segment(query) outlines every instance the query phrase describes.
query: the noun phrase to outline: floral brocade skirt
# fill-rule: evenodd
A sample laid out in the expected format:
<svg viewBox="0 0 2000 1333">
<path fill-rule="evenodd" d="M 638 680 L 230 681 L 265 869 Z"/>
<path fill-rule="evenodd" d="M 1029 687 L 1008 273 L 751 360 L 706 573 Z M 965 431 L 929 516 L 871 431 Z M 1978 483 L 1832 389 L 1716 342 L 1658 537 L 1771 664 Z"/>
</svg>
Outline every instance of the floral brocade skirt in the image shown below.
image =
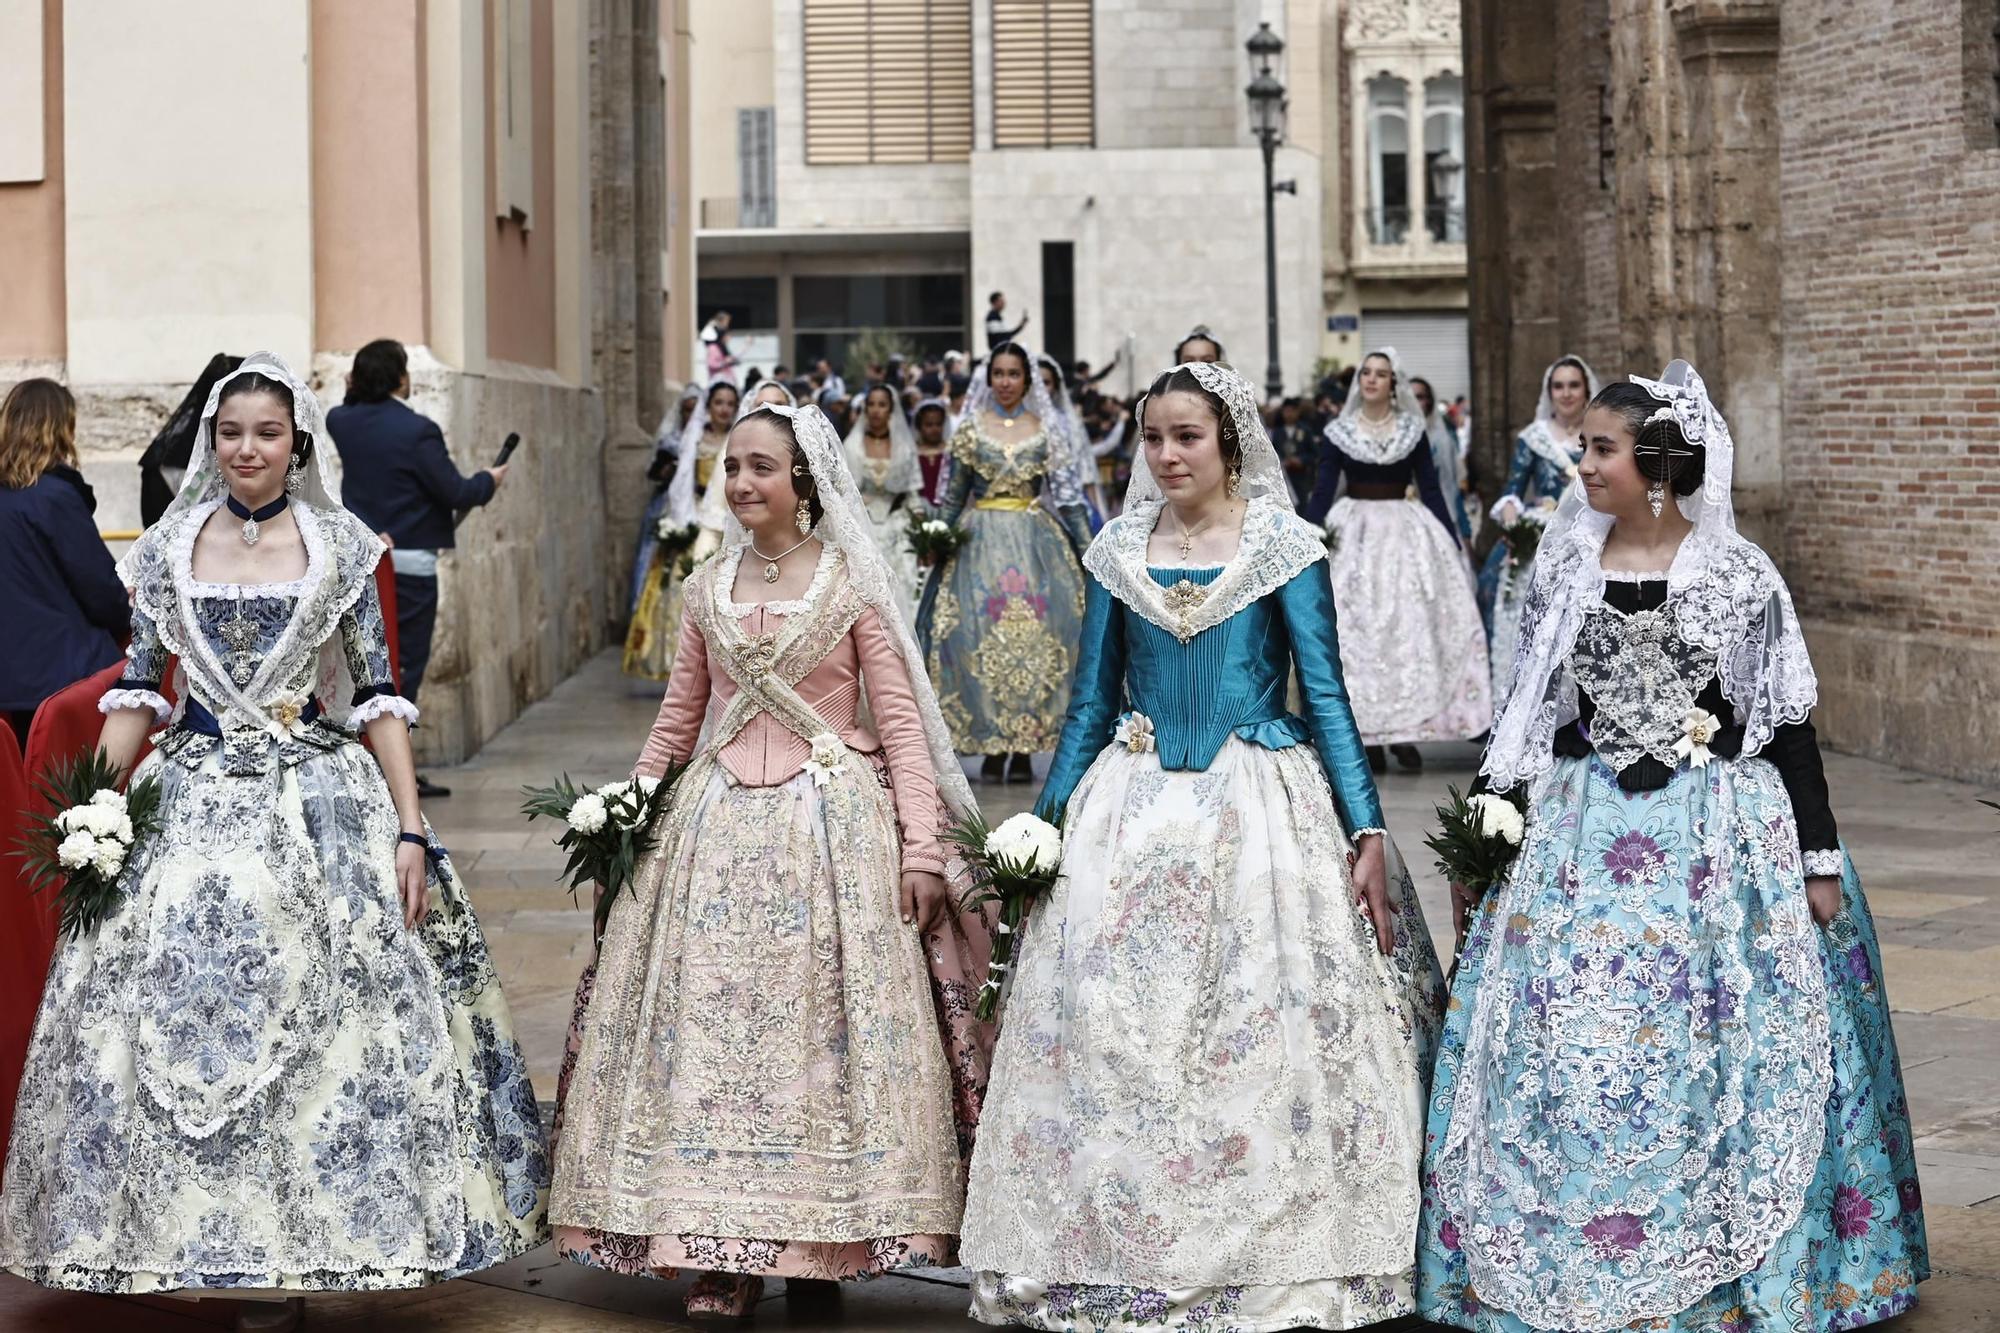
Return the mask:
<svg viewBox="0 0 2000 1333">
<path fill-rule="evenodd" d="M 1081 782 L 1067 809 L 1062 879 L 1026 921 L 970 1184 L 963 1241 L 978 1320 L 1048 1330 L 1264 1330 L 1355 1327 L 1410 1312 L 1424 1082 L 1444 989 L 1411 881 L 1391 850 L 1388 889 L 1396 924 L 1392 954 L 1384 956 L 1353 896 L 1345 840 L 1316 751 L 1308 745 L 1274 751 L 1231 737 L 1205 772 L 1162 770 L 1156 755 L 1108 747 Z"/>
<path fill-rule="evenodd" d="M 225 773 L 219 748 L 155 752 L 140 769 L 162 779 L 162 831 L 139 847 L 125 873 L 126 897 L 94 932 L 64 943 L 55 954 L 30 1050 L 0 1201 L 0 1266 L 43 1285 L 121 1294 L 192 1289 L 367 1291 L 427 1285 L 509 1260 L 547 1238 L 548 1151 L 526 1067 L 477 921 L 444 850 L 432 840 L 431 908 L 415 930 L 405 928 L 395 871 L 399 820 L 375 758 L 350 741 L 255 775 Z"/>
<path fill-rule="evenodd" d="M 1493 706 L 1486 640 L 1466 560 L 1453 538 L 1422 503 L 1411 500 L 1359 500 L 1343 496 L 1328 513 L 1327 526 L 1339 539 L 1331 557 L 1331 581 L 1338 617 L 1342 670 L 1355 720 L 1366 744 L 1379 745 L 1469 739 L 1491 726 Z"/>
<path fill-rule="evenodd" d="M 876 762 L 853 754 L 823 789 L 804 773 L 777 787 L 745 787 L 708 760 L 684 774 L 657 851 L 642 864 L 633 894 L 612 907 L 597 961 L 581 979 L 559 1091 L 553 1213 L 559 1250 L 570 1260 L 627 1274 L 671 1278 L 680 1267 L 786 1277 L 849 1278 L 956 1262 L 965 1157 L 984 1091 L 990 1032 L 969 1011 L 986 960 L 952 924 L 921 937 L 899 917 L 900 859 L 892 799 Z"/>
<path fill-rule="evenodd" d="M 1774 767 L 1759 758 L 1683 768 L 1658 792 L 1622 792 L 1609 766 L 1597 758 L 1563 760 L 1533 788 L 1527 837 L 1513 872 L 1473 916 L 1457 967 L 1430 1096 L 1418 1291 L 1425 1318 L 1482 1333 L 1639 1327 L 1664 1333 L 1825 1333 L 1880 1322 L 1911 1307 L 1929 1266 L 1910 1126 L 1872 923 L 1851 860 L 1844 865 L 1842 910 L 1822 929 L 1810 919 L 1791 804 Z"/>
<path fill-rule="evenodd" d="M 1021 510 L 969 507 L 959 520 L 967 539 L 933 576 L 919 614 L 917 632 L 955 750 L 963 754 L 1033 753 L 1054 750 L 1063 726 L 1081 633 L 1085 598 L 1082 568 L 1061 524 L 1038 503 Z"/>
<path fill-rule="evenodd" d="M 643 580 L 638 586 L 620 666 L 626 675 L 663 682 L 670 676 L 679 636 L 683 611 L 684 581 L 677 568 L 679 561 L 670 562 L 662 557 L 655 538 L 652 556 Z M 720 548 L 720 534 L 703 528 L 690 553 L 695 562 L 706 558 Z"/>
</svg>

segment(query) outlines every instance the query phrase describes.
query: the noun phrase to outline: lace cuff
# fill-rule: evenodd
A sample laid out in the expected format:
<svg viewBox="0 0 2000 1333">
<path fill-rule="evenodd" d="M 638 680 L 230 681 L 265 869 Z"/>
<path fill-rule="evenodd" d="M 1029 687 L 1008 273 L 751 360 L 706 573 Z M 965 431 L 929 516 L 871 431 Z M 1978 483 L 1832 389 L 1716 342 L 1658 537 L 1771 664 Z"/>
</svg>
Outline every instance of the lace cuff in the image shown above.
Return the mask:
<svg viewBox="0 0 2000 1333">
<path fill-rule="evenodd" d="M 1387 828 L 1370 826 L 1356 829 L 1352 831 L 1348 835 L 1350 842 L 1357 842 L 1361 837 L 1372 834 L 1378 834 L 1387 837 Z"/>
<path fill-rule="evenodd" d="M 1807 850 L 1803 854 L 1803 869 L 1805 877 L 1841 877 L 1844 870 L 1844 854 L 1839 848 Z"/>
<path fill-rule="evenodd" d="M 140 708 L 150 710 L 154 715 L 155 723 L 164 722 L 172 713 L 172 705 L 157 691 L 145 689 L 125 688 L 114 688 L 103 695 L 98 702 L 98 711 L 104 715 L 121 709 Z"/>
<path fill-rule="evenodd" d="M 393 693 L 378 693 L 369 697 L 354 708 L 348 719 L 350 725 L 358 728 L 384 716 L 396 716 L 414 727 L 419 717 L 419 711 L 413 703 Z"/>
</svg>

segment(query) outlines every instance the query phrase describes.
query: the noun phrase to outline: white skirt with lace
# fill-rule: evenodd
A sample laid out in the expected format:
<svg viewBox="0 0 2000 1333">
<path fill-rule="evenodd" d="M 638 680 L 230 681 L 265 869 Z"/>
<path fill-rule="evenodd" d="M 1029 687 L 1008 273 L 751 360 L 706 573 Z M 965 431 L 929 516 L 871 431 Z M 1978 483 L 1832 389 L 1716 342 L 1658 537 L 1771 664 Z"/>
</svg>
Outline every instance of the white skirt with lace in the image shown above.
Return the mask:
<svg viewBox="0 0 2000 1333">
<path fill-rule="evenodd" d="M 1438 969 L 1408 877 L 1391 855 L 1390 896 L 1398 917 L 1393 955 L 1382 955 L 1352 896 L 1348 851 L 1317 754 L 1309 745 L 1274 751 L 1232 737 L 1205 772 L 1163 771 L 1156 756 L 1107 748 L 1080 784 L 1068 808 L 1062 880 L 1027 921 L 973 1163 L 962 1245 L 978 1319 L 1050 1329 L 1351 1327 L 1411 1311 L 1410 1273 L 1418 1193 L 1423 1079 L 1442 995 Z"/>
</svg>

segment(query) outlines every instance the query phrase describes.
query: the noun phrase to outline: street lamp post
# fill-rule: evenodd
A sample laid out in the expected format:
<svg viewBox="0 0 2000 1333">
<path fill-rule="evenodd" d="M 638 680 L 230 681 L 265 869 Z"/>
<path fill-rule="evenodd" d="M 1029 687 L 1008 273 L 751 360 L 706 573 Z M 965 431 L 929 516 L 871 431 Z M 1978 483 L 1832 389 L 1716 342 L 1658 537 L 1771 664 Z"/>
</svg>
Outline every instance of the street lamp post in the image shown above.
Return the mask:
<svg viewBox="0 0 2000 1333">
<path fill-rule="evenodd" d="M 1295 182 L 1274 182 L 1275 151 L 1283 136 L 1286 101 L 1285 89 L 1273 70 L 1285 44 L 1264 21 L 1246 43 L 1254 74 L 1245 91 L 1249 100 L 1252 126 L 1262 149 L 1264 177 L 1268 357 L 1267 362 L 1267 395 L 1274 400 L 1282 396 L 1282 374 L 1279 351 L 1275 230 L 1275 195 L 1279 190 L 1296 191 Z"/>
</svg>

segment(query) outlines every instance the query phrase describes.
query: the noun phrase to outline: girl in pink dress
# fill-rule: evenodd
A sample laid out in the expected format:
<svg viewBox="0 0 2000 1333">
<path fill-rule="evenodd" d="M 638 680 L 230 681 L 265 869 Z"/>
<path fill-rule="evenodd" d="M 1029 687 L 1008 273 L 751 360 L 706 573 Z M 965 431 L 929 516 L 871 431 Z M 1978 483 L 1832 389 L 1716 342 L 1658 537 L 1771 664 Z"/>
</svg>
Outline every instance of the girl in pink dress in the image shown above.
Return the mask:
<svg viewBox="0 0 2000 1333">
<path fill-rule="evenodd" d="M 955 910 L 941 828 L 976 809 L 830 423 L 810 407 L 760 407 L 730 432 L 721 477 L 731 509 L 723 551 L 690 575 L 673 678 L 634 772 L 657 777 L 685 762 L 653 852 L 610 913 L 593 975 L 585 974 L 563 1074 L 553 1216 L 566 1257 L 622 1272 L 670 1276 L 683 1266 L 703 1270 L 688 1299 L 692 1315 L 743 1315 L 755 1304 L 766 1276 L 843 1279 L 955 1261 L 966 1166 L 992 1039 L 970 1010 L 988 955 L 984 922 Z"/>
</svg>

